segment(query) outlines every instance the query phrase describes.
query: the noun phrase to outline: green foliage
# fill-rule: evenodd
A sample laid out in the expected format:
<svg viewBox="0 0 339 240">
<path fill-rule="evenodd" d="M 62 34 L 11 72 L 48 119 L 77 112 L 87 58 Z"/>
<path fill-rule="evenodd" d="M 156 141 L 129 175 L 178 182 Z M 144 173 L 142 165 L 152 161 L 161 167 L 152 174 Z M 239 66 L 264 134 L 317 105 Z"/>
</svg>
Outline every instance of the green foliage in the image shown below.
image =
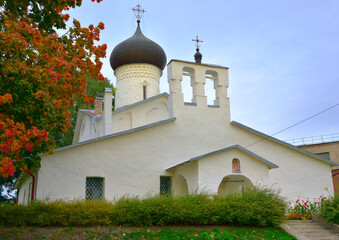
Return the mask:
<svg viewBox="0 0 339 240">
<path fill-rule="evenodd" d="M 69 107 L 69 110 L 71 114 L 70 119 L 71 125 L 68 129 L 66 133 L 58 131 L 52 131 L 51 134 L 52 138 L 56 141 L 56 147 L 63 147 L 72 144 L 75 126 L 77 121 L 78 111 L 81 109 L 94 109 L 94 103 L 89 103 L 91 102 L 86 103 L 82 98 L 75 97 L 75 104 Z M 106 81 L 100 81 L 96 78 L 87 77 L 86 89 L 85 92 L 88 97 L 92 97 L 93 99 L 96 97 L 103 97 L 104 88 L 112 88 L 113 92 L 113 97 L 115 94 L 114 87 L 106 77 Z M 114 109 L 114 97 L 111 102 Z"/>
<path fill-rule="evenodd" d="M 89 103 L 91 102 L 86 103 L 82 98 L 75 97 L 75 104 L 68 108 L 71 114 L 70 119 L 71 125 L 66 133 L 60 132 L 55 129 L 51 131 L 50 136 L 55 140 L 57 147 L 61 147 L 66 146 L 72 144 L 73 137 L 74 133 L 74 129 L 76 124 L 78 111 L 80 109 L 94 109 L 94 103 Z M 104 88 L 112 88 L 114 94 L 114 90 L 113 86 L 107 78 L 106 81 L 100 81 L 96 78 L 91 78 L 87 77 L 86 90 L 85 92 L 89 98 L 90 97 L 94 98 L 98 96 L 102 97 L 103 91 L 104 93 Z M 2 191 L 4 187 L 8 189 L 13 189 L 14 183 L 20 172 L 17 170 L 12 177 L 10 176 L 7 178 L 0 176 L 0 202 L 5 202 L 10 200 L 7 197 L 7 193 Z M 112 105 L 114 108 L 114 97 L 112 100 Z"/>
<path fill-rule="evenodd" d="M 52 228 L 48 229 L 44 228 L 44 229 L 34 227 L 8 228 L 2 229 L 2 239 L 24 239 L 37 239 L 48 239 L 52 240 L 63 239 L 93 239 L 100 240 L 123 239 L 129 240 L 134 239 L 142 240 L 143 239 L 193 239 L 200 240 L 205 239 L 228 240 L 242 239 L 247 240 L 278 239 L 276 240 L 295 240 L 295 238 L 278 228 L 261 228 L 221 227 L 215 227 L 211 230 L 210 226 L 204 227 L 199 226 L 197 227 L 186 227 L 142 228 L 134 229 L 136 228 L 103 227 L 87 229 L 71 227 L 69 228 L 61 228 L 57 230 Z M 45 233 L 41 235 L 41 229 Z"/>
<path fill-rule="evenodd" d="M 35 201 L 33 204 L 26 206 L 22 205 L 4 204 L 0 205 L 0 225 L 17 226 L 38 226 L 42 227 L 51 226 L 87 226 L 110 225 L 112 222 L 110 218 L 112 214 L 114 206 L 110 203 L 102 201 L 101 202 L 81 201 L 72 201 L 67 203 L 62 201 L 46 202 Z"/>
<path fill-rule="evenodd" d="M 332 198 L 328 199 L 323 202 L 322 207 L 320 210 L 320 214 L 330 223 L 339 224 L 339 195 L 338 193 Z"/>
<path fill-rule="evenodd" d="M 101 73 L 102 63 L 100 59 L 106 56 L 107 44 L 95 45 L 100 38 L 100 31 L 104 29 L 104 25 L 101 21 L 96 28 L 91 24 L 87 28 L 82 26 L 79 21 L 73 18 L 73 26 L 67 27 L 64 35 L 59 36 L 54 30 L 66 27 L 66 23 L 70 16 L 64 11 L 81 5 L 82 0 L 30 0 L 24 1 L 0 0 L 0 109 L 0 175 L 5 177 L 12 176 L 17 168 L 22 169 L 36 170 L 40 168 L 41 154 L 52 153 L 56 145 L 55 140 L 51 137 L 54 131 L 57 135 L 63 135 L 71 125 L 69 107 L 73 105 L 76 97 L 82 98 L 87 103 L 93 100 L 85 94 L 87 76 L 94 77 L 102 81 L 106 80 Z"/>
<path fill-rule="evenodd" d="M 286 206 L 283 200 L 275 193 L 268 189 L 260 189 L 256 188 L 254 189 L 245 191 L 242 195 L 212 196 L 203 194 L 189 195 L 181 197 L 163 196 L 150 197 L 145 199 L 133 198 L 123 198 L 113 203 L 102 201 L 95 202 L 89 201 L 75 201 L 67 202 L 59 201 L 47 203 L 45 202 L 35 202 L 28 206 L 17 206 L 5 204 L 0 207 L 0 224 L 7 226 L 98 226 L 116 226 L 120 225 L 137 226 L 190 225 L 203 225 L 210 224 L 219 225 L 256 226 L 260 227 L 277 226 L 285 219 L 284 215 Z"/>
<path fill-rule="evenodd" d="M 22 1 L 4 0 L 0 0 L 1 10 L 5 10 L 7 14 L 14 18 L 19 18 L 25 16 L 31 19 L 36 23 L 38 23 L 40 29 L 43 29 L 49 32 L 55 32 L 54 28 L 61 29 L 66 28 L 65 18 L 65 14 L 61 14 L 59 10 L 67 9 L 67 7 L 74 8 L 81 5 L 82 0 L 59 0 L 55 1 L 41 0 L 30 0 Z"/>
</svg>

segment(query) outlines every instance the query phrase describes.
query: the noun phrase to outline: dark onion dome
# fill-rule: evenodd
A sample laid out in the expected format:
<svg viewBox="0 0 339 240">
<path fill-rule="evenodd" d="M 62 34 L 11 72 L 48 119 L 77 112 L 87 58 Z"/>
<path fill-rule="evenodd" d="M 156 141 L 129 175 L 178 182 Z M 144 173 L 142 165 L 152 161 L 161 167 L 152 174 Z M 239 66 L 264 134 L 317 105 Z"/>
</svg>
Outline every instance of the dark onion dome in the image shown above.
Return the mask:
<svg viewBox="0 0 339 240">
<path fill-rule="evenodd" d="M 133 36 L 122 42 L 115 47 L 112 52 L 110 56 L 110 62 L 111 66 L 114 70 L 120 66 L 127 64 L 136 63 L 146 63 L 154 65 L 158 67 L 163 70 L 166 64 L 167 59 L 164 51 L 158 44 L 151 40 L 145 37 L 141 31 L 140 26 L 140 20 L 138 20 L 138 25 L 136 30 Z"/>
</svg>

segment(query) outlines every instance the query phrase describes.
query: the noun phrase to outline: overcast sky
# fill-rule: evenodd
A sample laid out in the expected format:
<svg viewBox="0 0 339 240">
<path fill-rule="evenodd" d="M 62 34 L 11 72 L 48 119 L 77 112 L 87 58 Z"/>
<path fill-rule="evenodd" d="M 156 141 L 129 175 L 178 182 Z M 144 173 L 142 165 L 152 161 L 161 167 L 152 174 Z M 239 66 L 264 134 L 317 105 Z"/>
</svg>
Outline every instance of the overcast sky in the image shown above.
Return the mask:
<svg viewBox="0 0 339 240">
<path fill-rule="evenodd" d="M 239 0 L 235 1 L 225 0 L 196 1 L 190 0 L 126 0 L 122 1 L 104 0 L 99 4 L 87 0 L 83 0 L 83 6 L 70 11 L 70 16 L 80 20 L 82 25 L 97 24 L 101 21 L 105 23 L 105 29 L 102 33 L 100 43 L 106 43 L 108 47 L 102 73 L 115 84 L 115 78 L 108 61 L 111 52 L 116 45 L 133 34 L 136 27 L 136 19 L 131 9 L 139 3 L 146 11 L 141 23 L 143 33 L 162 47 L 166 53 L 168 61 L 174 59 L 194 61 L 195 46 L 192 40 L 197 34 L 203 41 L 200 49 L 203 56 L 203 63 L 214 64 L 229 67 L 229 86 L 228 90 L 231 106 L 231 119 L 270 135 L 277 132 L 339 103 L 339 0 Z M 339 105 L 330 110 L 301 124 L 274 136 L 283 140 L 329 134 L 339 133 Z M 168 91 L 166 68 L 160 83 L 162 92 Z"/>
</svg>

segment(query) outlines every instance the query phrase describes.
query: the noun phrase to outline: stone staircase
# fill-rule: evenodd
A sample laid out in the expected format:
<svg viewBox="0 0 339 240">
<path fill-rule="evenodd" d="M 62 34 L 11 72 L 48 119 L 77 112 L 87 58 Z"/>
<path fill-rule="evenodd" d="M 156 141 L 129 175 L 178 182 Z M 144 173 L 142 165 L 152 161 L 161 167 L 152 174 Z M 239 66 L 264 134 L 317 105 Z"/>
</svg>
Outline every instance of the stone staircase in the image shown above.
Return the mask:
<svg viewBox="0 0 339 240">
<path fill-rule="evenodd" d="M 279 226 L 287 232 L 295 237 L 296 239 L 301 240 L 339 240 L 339 231 L 336 231 L 335 227 L 331 229 L 327 229 L 330 227 L 328 226 L 325 227 L 322 223 L 320 223 L 316 220 L 290 220 Z"/>
</svg>

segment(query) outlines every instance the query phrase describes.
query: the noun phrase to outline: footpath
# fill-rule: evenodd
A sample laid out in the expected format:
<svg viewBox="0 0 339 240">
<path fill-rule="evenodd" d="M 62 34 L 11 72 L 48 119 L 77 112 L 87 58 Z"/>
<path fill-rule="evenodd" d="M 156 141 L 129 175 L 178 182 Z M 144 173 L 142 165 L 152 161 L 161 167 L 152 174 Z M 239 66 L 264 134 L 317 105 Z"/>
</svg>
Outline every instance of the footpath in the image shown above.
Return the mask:
<svg viewBox="0 0 339 240">
<path fill-rule="evenodd" d="M 301 240 L 339 240 L 339 225 L 329 225 L 320 218 L 318 217 L 313 217 L 313 220 L 289 220 L 280 226 L 284 230 L 295 237 L 296 239 Z"/>
</svg>

